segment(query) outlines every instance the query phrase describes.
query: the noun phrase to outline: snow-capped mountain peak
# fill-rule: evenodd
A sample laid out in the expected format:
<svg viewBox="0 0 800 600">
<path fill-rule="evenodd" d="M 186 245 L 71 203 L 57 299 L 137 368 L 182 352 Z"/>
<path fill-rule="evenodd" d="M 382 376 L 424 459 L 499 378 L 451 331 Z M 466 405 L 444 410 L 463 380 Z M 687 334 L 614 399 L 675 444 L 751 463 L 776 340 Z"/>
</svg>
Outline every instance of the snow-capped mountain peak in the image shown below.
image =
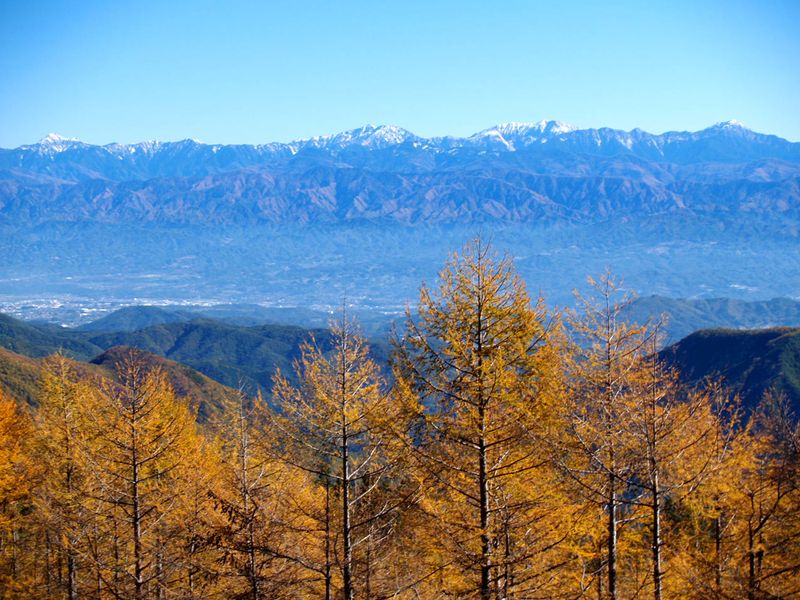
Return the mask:
<svg viewBox="0 0 800 600">
<path fill-rule="evenodd" d="M 709 128 L 709 130 L 720 131 L 720 130 L 727 131 L 751 131 L 743 123 L 737 120 L 733 119 L 731 120 L 723 121 L 715 124 Z"/>
<path fill-rule="evenodd" d="M 502 123 L 474 134 L 469 139 L 475 141 L 486 140 L 494 143 L 499 142 L 510 150 L 537 142 L 543 142 L 559 136 L 577 131 L 576 127 L 563 122 L 552 120 L 542 120 L 537 122 L 510 122 Z"/>
<path fill-rule="evenodd" d="M 77 142 L 80 141 L 76 138 L 68 138 L 60 135 L 56 133 L 49 133 L 43 138 L 39 140 L 38 144 L 55 144 L 69 142 Z"/>
<path fill-rule="evenodd" d="M 55 133 L 49 133 L 32 146 L 27 146 L 27 148 L 33 149 L 42 154 L 51 154 L 61 152 L 77 144 L 82 144 L 77 138 L 68 138 Z"/>
<path fill-rule="evenodd" d="M 392 125 L 365 126 L 332 135 L 318 136 L 297 142 L 319 148 L 340 148 L 351 145 L 358 145 L 370 148 L 382 148 L 403 143 L 410 140 L 418 139 L 416 135 L 400 127 Z"/>
</svg>

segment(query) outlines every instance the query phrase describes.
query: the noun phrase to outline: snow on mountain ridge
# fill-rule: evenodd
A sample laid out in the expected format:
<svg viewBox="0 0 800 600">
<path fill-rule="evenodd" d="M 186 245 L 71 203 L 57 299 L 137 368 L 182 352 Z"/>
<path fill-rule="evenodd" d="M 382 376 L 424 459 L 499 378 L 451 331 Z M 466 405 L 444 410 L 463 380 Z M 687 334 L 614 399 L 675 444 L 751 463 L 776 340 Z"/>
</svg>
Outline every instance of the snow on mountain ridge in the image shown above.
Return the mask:
<svg viewBox="0 0 800 600">
<path fill-rule="evenodd" d="M 43 138 L 38 141 L 38 144 L 56 144 L 68 142 L 77 142 L 81 141 L 77 138 L 70 138 L 62 136 L 59 134 L 50 132 Z"/>
<path fill-rule="evenodd" d="M 500 141 L 511 151 L 516 150 L 518 146 L 525 146 L 536 142 L 543 143 L 551 139 L 578 131 L 580 131 L 577 127 L 560 121 L 550 120 L 543 120 L 536 122 L 511 122 L 501 123 L 472 135 L 465 141 L 478 141 L 485 139 Z"/>
<path fill-rule="evenodd" d="M 741 122 L 733 120 L 721 122 L 699 131 L 669 131 L 655 135 L 638 128 L 628 131 L 604 127 L 584 129 L 556 120 L 543 120 L 535 122 L 504 122 L 466 137 L 449 136 L 425 138 L 396 125 L 368 125 L 334 134 L 313 137 L 286 143 L 275 142 L 255 145 L 243 144 L 206 144 L 198 140 L 188 139 L 173 142 L 147 141 L 131 144 L 114 143 L 97 146 L 52 133 L 35 144 L 20 146 L 21 150 L 52 157 L 67 150 L 82 149 L 107 152 L 116 157 L 139 155 L 150 156 L 167 152 L 173 153 L 185 150 L 192 152 L 216 154 L 224 149 L 250 149 L 263 156 L 293 155 L 305 149 L 314 149 L 336 153 L 351 147 L 361 147 L 368 150 L 382 150 L 409 143 L 436 153 L 445 153 L 471 148 L 480 151 L 512 152 L 548 143 L 566 144 L 570 148 L 626 148 L 630 151 L 640 148 L 648 148 L 662 154 L 668 146 L 700 140 L 714 135 L 745 136 L 750 140 L 771 143 L 782 139 L 776 136 L 756 133 L 745 127 Z"/>
<path fill-rule="evenodd" d="M 395 125 L 366 125 L 360 128 L 348 130 L 335 134 L 314 137 L 295 141 L 289 145 L 303 146 L 307 145 L 317 148 L 339 148 L 349 145 L 359 145 L 370 148 L 382 148 L 403 143 L 410 140 L 418 140 L 418 136 L 407 130 Z"/>
<path fill-rule="evenodd" d="M 37 143 L 32 145 L 22 146 L 23 149 L 34 149 L 40 154 L 53 154 L 65 151 L 75 145 L 83 145 L 78 138 L 68 138 L 52 132 L 40 139 Z"/>
</svg>

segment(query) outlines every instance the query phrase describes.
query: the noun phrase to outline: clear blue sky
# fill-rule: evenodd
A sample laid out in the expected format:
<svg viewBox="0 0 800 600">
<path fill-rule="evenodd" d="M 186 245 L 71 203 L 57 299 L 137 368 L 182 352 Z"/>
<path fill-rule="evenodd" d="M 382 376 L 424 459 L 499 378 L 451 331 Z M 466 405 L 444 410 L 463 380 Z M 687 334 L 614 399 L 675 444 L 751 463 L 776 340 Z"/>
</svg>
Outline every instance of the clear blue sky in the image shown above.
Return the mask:
<svg viewBox="0 0 800 600">
<path fill-rule="evenodd" d="M 753 129 L 800 141 L 800 1 L 611 1 L 571 2 L 409 1 L 307 1 L 247 2 L 197 0 L 36 2 L 0 0 L 0 147 L 14 147 L 37 140 L 51 131 L 95 143 L 196 138 L 212 143 L 283 141 L 338 131 L 366 124 L 397 124 L 422 135 L 466 135 L 501 121 L 559 119 L 583 127 L 641 128 L 654 132 L 702 128 L 720 120 L 737 119 Z"/>
</svg>

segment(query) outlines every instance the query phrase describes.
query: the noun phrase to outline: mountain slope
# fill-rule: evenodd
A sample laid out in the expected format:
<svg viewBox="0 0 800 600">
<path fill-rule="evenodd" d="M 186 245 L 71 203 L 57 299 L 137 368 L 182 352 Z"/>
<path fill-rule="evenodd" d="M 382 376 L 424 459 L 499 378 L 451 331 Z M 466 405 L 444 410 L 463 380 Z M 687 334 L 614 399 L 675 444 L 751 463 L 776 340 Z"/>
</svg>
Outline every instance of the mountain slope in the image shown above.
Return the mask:
<svg viewBox="0 0 800 600">
<path fill-rule="evenodd" d="M 187 365 L 224 384 L 235 388 L 241 384 L 252 391 L 254 387 L 270 388 L 272 376 L 277 368 L 290 375 L 292 371 L 292 361 L 299 356 L 299 345 L 313 335 L 323 349 L 328 347 L 330 335 L 326 330 L 310 331 L 299 327 L 272 325 L 242 327 L 206 319 L 199 319 L 188 322 L 163 324 L 132 332 L 119 332 L 94 336 L 90 338 L 91 343 L 104 348 L 119 346 L 129 346 L 141 349 Z"/>
<path fill-rule="evenodd" d="M 181 398 L 190 403 L 197 411 L 198 420 L 203 423 L 213 416 L 221 414 L 229 403 L 235 398 L 236 391 L 219 383 L 188 366 L 141 350 L 128 348 L 121 346 L 115 346 L 96 357 L 91 361 L 91 365 L 97 365 L 113 376 L 117 365 L 121 361 L 126 359 L 132 352 L 150 368 L 159 368 L 164 372 L 177 397 Z"/>
<path fill-rule="evenodd" d="M 9 397 L 21 404 L 35 405 L 40 391 L 39 381 L 40 373 L 40 366 L 39 361 L 13 352 L 4 348 L 0 348 L 0 389 Z"/>
<path fill-rule="evenodd" d="M 100 352 L 101 348 L 87 341 L 83 335 L 78 332 L 52 325 L 34 325 L 0 313 L 0 346 L 16 353 L 35 358 L 42 357 L 61 351 L 66 355 L 79 360 L 87 360 Z"/>
<path fill-rule="evenodd" d="M 313 338 L 324 352 L 330 347 L 330 331 L 322 328 L 312 329 L 274 323 L 246 326 L 211 319 L 199 318 L 188 321 L 164 323 L 133 331 L 102 332 L 63 328 L 49 325 L 34 325 L 0 314 L 0 347 L 31 358 L 45 357 L 69 346 L 75 350 L 67 355 L 73 358 L 104 365 L 113 364 L 118 360 L 120 353 L 115 347 L 131 347 L 169 360 L 172 369 L 177 368 L 173 363 L 181 363 L 224 385 L 237 389 L 241 383 L 250 392 L 258 388 L 269 389 L 276 369 L 280 368 L 290 379 L 294 376 L 292 362 L 299 357 L 300 344 Z M 384 337 L 370 343 L 373 357 L 381 364 L 387 363 L 389 349 Z M 141 313 L 131 309 L 122 315 L 163 315 L 146 310 Z M 185 386 L 176 374 L 175 384 L 176 388 Z M 183 379 L 194 377 L 184 373 Z"/>
<path fill-rule="evenodd" d="M 777 298 L 761 301 L 744 301 L 732 298 L 678 299 L 654 295 L 635 299 L 625 312 L 625 317 L 634 322 L 643 323 L 652 317 L 657 318 L 663 315 L 666 317 L 666 329 L 669 341 L 677 341 L 698 330 L 719 328 L 742 329 L 766 328 L 780 326 L 800 326 L 800 301 L 786 298 Z"/>
<path fill-rule="evenodd" d="M 91 332 L 108 332 L 133 331 L 151 326 L 191 320 L 199 317 L 197 314 L 190 311 L 170 309 L 154 306 L 132 306 L 121 308 L 101 318 L 76 328 L 80 331 Z"/>
<path fill-rule="evenodd" d="M 393 126 L 370 127 L 285 144 L 219 145 L 191 141 L 98 146 L 52 136 L 36 144 L 0 152 L 0 276 L 10 302 L 31 307 L 31 299 L 113 299 L 119 304 L 207 299 L 222 303 L 256 303 L 329 309 L 352 297 L 360 307 L 396 311 L 415 296 L 420 280 L 432 278 L 447 254 L 480 231 L 520 260 L 520 272 L 555 303 L 562 303 L 567 290 L 609 265 L 642 293 L 694 297 L 733 296 L 759 298 L 792 295 L 800 283 L 800 145 L 728 122 L 699 131 L 652 134 L 639 130 L 579 129 L 557 122 L 500 124 L 465 138 L 424 138 Z"/>
<path fill-rule="evenodd" d="M 115 223 L 143 221 L 178 224 L 342 222 L 381 219 L 402 223 L 456 223 L 496 220 L 507 222 L 594 221 L 611 216 L 718 210 L 779 212 L 796 219 L 800 184 L 800 144 L 753 132 L 735 123 L 725 123 L 694 133 L 676 132 L 654 135 L 638 130 L 578 129 L 556 122 L 502 124 L 466 138 L 421 138 L 397 127 L 371 127 L 285 144 L 221 146 L 191 141 L 94 146 L 51 136 L 38 144 L 0 151 L 0 221 L 24 227 L 52 220 Z"/>
<path fill-rule="evenodd" d="M 190 367 L 153 354 L 135 350 L 137 356 L 152 368 L 160 368 L 165 374 L 177 397 L 189 403 L 197 411 L 198 421 L 203 422 L 223 411 L 227 402 L 234 398 L 236 391 L 209 378 Z M 23 404 L 36 405 L 41 391 L 40 380 L 42 367 L 42 359 L 34 359 L 0 348 L 0 389 L 8 396 Z M 90 363 L 82 362 L 73 362 L 73 366 L 82 377 L 114 379 L 116 364 L 130 353 L 132 349 L 121 347 L 114 347 L 94 358 Z"/>
<path fill-rule="evenodd" d="M 661 356 L 680 370 L 683 380 L 688 383 L 698 383 L 707 377 L 723 377 L 726 384 L 735 392 L 740 394 L 744 407 L 750 410 L 757 405 L 766 390 L 773 388 L 786 394 L 797 413 L 800 413 L 800 328 L 772 328 L 746 331 L 719 329 L 697 331 L 662 351 Z"/>
</svg>

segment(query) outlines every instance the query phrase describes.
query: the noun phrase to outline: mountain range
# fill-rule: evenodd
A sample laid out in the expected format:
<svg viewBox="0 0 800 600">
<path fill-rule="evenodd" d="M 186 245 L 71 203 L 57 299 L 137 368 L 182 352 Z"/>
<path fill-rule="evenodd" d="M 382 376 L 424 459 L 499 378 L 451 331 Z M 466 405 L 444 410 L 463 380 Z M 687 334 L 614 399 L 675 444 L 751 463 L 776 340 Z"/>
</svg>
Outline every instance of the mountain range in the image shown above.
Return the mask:
<svg viewBox="0 0 800 600">
<path fill-rule="evenodd" d="M 793 220 L 782 229 L 792 235 L 800 186 L 800 145 L 771 135 L 758 134 L 731 120 L 697 132 L 672 132 L 656 135 L 639 130 L 579 129 L 555 121 L 501 124 L 467 137 L 422 138 L 396 126 L 368 126 L 334 135 L 285 144 L 241 145 L 206 144 L 193 140 L 97 146 L 51 134 L 36 144 L 0 151 L 0 222 L 20 226 L 52 221 L 114 223 L 146 221 L 163 224 L 298 224 L 387 220 L 402 224 L 485 222 L 591 222 L 667 213 L 699 213 L 718 212 L 783 215 Z"/>
<path fill-rule="evenodd" d="M 254 303 L 276 307 L 331 309 L 346 300 L 359 308 L 396 313 L 415 298 L 420 281 L 432 281 L 447 255 L 479 232 L 512 257 L 534 293 L 542 292 L 551 303 L 570 304 L 572 288 L 581 288 L 586 277 L 611 268 L 641 295 L 754 300 L 798 296 L 800 273 L 800 144 L 752 131 L 731 120 L 699 131 L 653 134 L 640 130 L 580 129 L 555 121 L 498 124 L 468 137 L 425 138 L 395 126 L 368 126 L 334 135 L 287 143 L 219 145 L 193 141 L 93 145 L 51 134 L 38 143 L 0 151 L 0 309 L 25 317 L 58 319 L 54 306 L 90 311 L 100 303 L 108 307 L 164 301 L 200 304 Z"/>
<path fill-rule="evenodd" d="M 781 327 L 752 330 L 709 329 L 695 332 L 661 352 L 661 356 L 679 369 L 683 381 L 690 385 L 700 384 L 708 378 L 720 378 L 726 387 L 740 396 L 742 407 L 747 411 L 753 410 L 767 390 L 784 394 L 791 403 L 796 419 L 800 414 L 800 328 Z"/>
</svg>

